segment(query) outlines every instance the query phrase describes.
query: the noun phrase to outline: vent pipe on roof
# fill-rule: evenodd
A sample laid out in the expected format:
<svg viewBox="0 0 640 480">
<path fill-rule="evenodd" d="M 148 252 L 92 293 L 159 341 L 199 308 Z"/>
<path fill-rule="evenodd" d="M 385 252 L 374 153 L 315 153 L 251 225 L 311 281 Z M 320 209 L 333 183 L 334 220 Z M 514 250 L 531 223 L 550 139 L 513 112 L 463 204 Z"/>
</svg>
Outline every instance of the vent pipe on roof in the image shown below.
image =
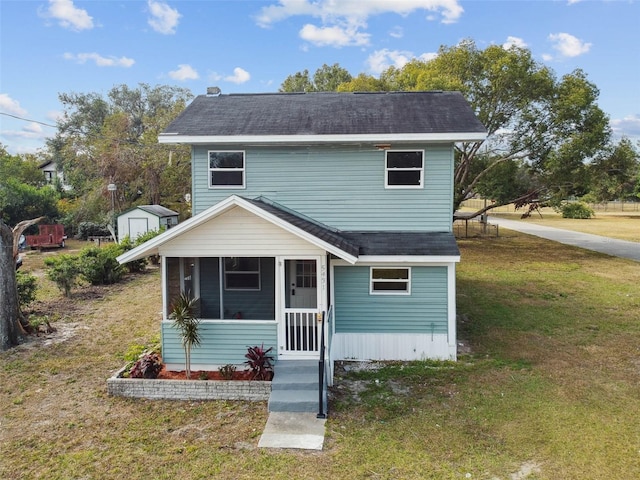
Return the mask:
<svg viewBox="0 0 640 480">
<path fill-rule="evenodd" d="M 215 86 L 213 87 L 208 87 L 207 90 L 207 96 L 217 96 L 221 94 L 221 90 L 219 87 Z"/>
</svg>

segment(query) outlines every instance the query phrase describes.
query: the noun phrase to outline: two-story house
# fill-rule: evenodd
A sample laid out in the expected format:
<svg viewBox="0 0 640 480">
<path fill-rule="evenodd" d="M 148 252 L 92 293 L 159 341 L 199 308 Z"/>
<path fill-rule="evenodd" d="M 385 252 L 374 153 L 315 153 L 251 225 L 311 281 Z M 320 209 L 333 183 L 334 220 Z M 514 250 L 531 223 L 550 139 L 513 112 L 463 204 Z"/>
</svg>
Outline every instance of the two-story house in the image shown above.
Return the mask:
<svg viewBox="0 0 640 480">
<path fill-rule="evenodd" d="M 192 369 L 213 369 L 226 364 L 242 364 L 248 345 L 272 346 L 279 360 L 317 357 L 320 337 L 325 335 L 332 361 L 343 359 L 456 359 L 456 302 L 455 265 L 461 259 L 452 231 L 455 142 L 481 142 L 487 133 L 460 92 L 390 92 L 382 93 L 239 94 L 198 96 L 158 137 L 161 144 L 191 144 L 193 217 L 118 258 L 122 263 L 154 254 L 161 255 L 163 304 L 162 355 L 169 368 L 183 369 L 184 356 L 180 338 L 168 317 L 172 302 L 183 290 L 200 299 L 201 345 L 192 350 Z M 322 333 L 318 320 L 320 312 L 326 313 L 327 329 Z"/>
</svg>

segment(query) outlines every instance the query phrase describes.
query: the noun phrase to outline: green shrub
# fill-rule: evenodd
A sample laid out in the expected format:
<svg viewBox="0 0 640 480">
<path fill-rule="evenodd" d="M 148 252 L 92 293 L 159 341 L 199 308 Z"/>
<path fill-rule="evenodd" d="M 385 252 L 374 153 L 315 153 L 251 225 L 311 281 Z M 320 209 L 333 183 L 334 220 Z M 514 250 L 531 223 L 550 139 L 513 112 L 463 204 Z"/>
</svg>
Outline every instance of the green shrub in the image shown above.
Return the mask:
<svg viewBox="0 0 640 480">
<path fill-rule="evenodd" d="M 110 236 L 110 233 L 106 226 L 91 222 L 81 222 L 78 226 L 77 238 L 82 240 L 86 240 L 92 236 Z"/>
<path fill-rule="evenodd" d="M 125 273 L 125 269 L 116 259 L 123 251 L 121 247 L 117 244 L 111 244 L 102 248 L 96 247 L 89 247 L 82 250 L 79 256 L 79 271 L 83 278 L 93 285 L 108 285 L 116 283 L 120 281 Z"/>
<path fill-rule="evenodd" d="M 574 202 L 570 203 L 564 203 L 560 208 L 563 218 L 582 219 L 587 219 L 592 218 L 595 214 L 594 210 L 592 209 L 586 204 L 582 202 Z"/>
<path fill-rule="evenodd" d="M 221 376 L 224 380 L 232 380 L 236 371 L 236 366 L 235 366 L 231 364 L 227 364 L 219 368 L 219 372 Z"/>
<path fill-rule="evenodd" d="M 134 247 L 140 245 L 164 232 L 166 228 L 162 228 L 159 230 L 150 230 L 143 234 L 139 235 L 136 239 L 134 243 Z"/>
<path fill-rule="evenodd" d="M 140 272 L 144 271 L 146 267 L 147 263 L 147 259 L 145 258 L 140 259 L 128 262 L 123 266 L 129 273 Z M 119 245 L 123 253 L 132 249 L 139 244 L 137 242 L 134 244 L 131 240 L 129 236 L 127 235 L 120 241 Z"/>
<path fill-rule="evenodd" d="M 71 289 L 77 285 L 80 272 L 80 266 L 78 257 L 70 254 L 63 254 L 53 257 L 45 258 L 44 262 L 48 269 L 46 273 L 49 279 L 53 281 L 63 293 L 67 297 L 71 296 Z"/>
<path fill-rule="evenodd" d="M 27 306 L 35 300 L 37 288 L 37 279 L 34 275 L 17 270 L 16 275 L 19 303 L 22 307 Z"/>
</svg>

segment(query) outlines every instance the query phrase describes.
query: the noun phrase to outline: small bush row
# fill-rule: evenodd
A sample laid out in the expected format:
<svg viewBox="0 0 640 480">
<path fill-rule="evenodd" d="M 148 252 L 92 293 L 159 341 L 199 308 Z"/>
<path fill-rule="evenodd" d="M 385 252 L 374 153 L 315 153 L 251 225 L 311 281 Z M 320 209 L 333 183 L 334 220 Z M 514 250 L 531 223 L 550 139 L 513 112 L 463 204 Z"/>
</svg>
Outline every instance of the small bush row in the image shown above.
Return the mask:
<svg viewBox="0 0 640 480">
<path fill-rule="evenodd" d="M 120 282 L 126 273 L 139 272 L 144 270 L 147 264 L 147 259 L 141 259 L 122 265 L 116 260 L 118 256 L 139 245 L 144 241 L 158 235 L 159 231 L 150 232 L 142 239 L 138 239 L 134 243 L 127 236 L 120 244 L 110 244 L 103 247 L 86 247 L 77 255 L 63 254 L 45 259 L 45 264 L 48 268 L 47 273 L 48 278 L 56 284 L 66 297 L 70 296 L 73 288 L 78 285 L 81 279 L 93 285 L 108 285 Z"/>
</svg>

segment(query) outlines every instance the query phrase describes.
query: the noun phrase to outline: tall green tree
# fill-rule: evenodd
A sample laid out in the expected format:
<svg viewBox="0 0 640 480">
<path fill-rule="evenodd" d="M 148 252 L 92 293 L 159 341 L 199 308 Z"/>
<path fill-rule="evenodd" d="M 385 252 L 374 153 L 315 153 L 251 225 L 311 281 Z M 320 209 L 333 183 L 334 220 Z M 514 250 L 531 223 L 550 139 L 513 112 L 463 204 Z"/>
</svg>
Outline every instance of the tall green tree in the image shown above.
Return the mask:
<svg viewBox="0 0 640 480">
<path fill-rule="evenodd" d="M 316 71 L 311 79 L 308 69 L 291 75 L 284 80 L 279 91 L 291 93 L 296 92 L 329 92 L 338 90 L 341 84 L 350 82 L 352 78 L 351 74 L 345 69 L 341 67 L 337 63 L 330 66 L 326 64 L 316 70 Z"/>
<path fill-rule="evenodd" d="M 585 193 L 588 188 L 587 164 L 607 145 L 610 137 L 608 118 L 597 104 L 599 91 L 581 70 L 577 70 L 558 79 L 551 69 L 537 62 L 527 48 L 505 48 L 495 45 L 480 50 L 472 40 L 466 40 L 455 46 L 440 48 L 437 57 L 429 61 L 413 60 L 401 68 L 392 67 L 383 72 L 378 79 L 362 74 L 338 86 L 339 91 L 371 90 L 390 91 L 458 90 L 463 93 L 489 133 L 484 143 L 465 143 L 456 145 L 454 208 L 458 208 L 464 200 L 481 193 L 496 201 L 476 213 L 512 202 L 524 202 L 542 199 L 552 203 L 572 195 Z"/>
<path fill-rule="evenodd" d="M 45 179 L 43 174 L 38 167 L 43 162 L 35 156 L 31 154 L 21 155 L 12 155 L 8 153 L 5 146 L 0 143 L 0 185 L 10 178 L 21 183 L 37 187 L 46 185 Z"/>
<path fill-rule="evenodd" d="M 622 138 L 618 143 L 613 145 L 590 165 L 591 181 L 590 197 L 599 202 L 606 202 L 614 200 L 637 200 L 640 196 L 639 188 L 640 184 L 640 153 L 628 138 Z"/>
<path fill-rule="evenodd" d="M 157 136 L 184 108 L 193 96 L 188 90 L 170 86 L 160 86 L 152 87 L 141 83 L 136 89 L 123 84 L 110 90 L 106 97 L 97 93 L 78 94 L 74 93 L 59 95 L 65 114 L 58 123 L 58 133 L 48 144 L 49 153 L 62 167 L 67 181 L 73 188 L 73 193 L 79 201 L 70 201 L 79 208 L 70 212 L 75 221 L 101 221 L 111 208 L 111 194 L 107 189 L 108 184 L 115 184 L 117 188 L 113 200 L 118 211 L 143 203 L 171 205 L 179 204 L 190 189 L 190 156 L 188 146 L 158 145 Z M 86 205 L 94 206 L 87 210 Z"/>
<path fill-rule="evenodd" d="M 7 225 L 16 225 L 20 222 L 29 219 L 39 217 L 46 217 L 51 221 L 57 220 L 59 214 L 57 204 L 59 197 L 58 192 L 46 184 L 44 176 L 38 167 L 39 161 L 33 156 L 11 156 L 0 144 L 0 217 Z"/>
</svg>

